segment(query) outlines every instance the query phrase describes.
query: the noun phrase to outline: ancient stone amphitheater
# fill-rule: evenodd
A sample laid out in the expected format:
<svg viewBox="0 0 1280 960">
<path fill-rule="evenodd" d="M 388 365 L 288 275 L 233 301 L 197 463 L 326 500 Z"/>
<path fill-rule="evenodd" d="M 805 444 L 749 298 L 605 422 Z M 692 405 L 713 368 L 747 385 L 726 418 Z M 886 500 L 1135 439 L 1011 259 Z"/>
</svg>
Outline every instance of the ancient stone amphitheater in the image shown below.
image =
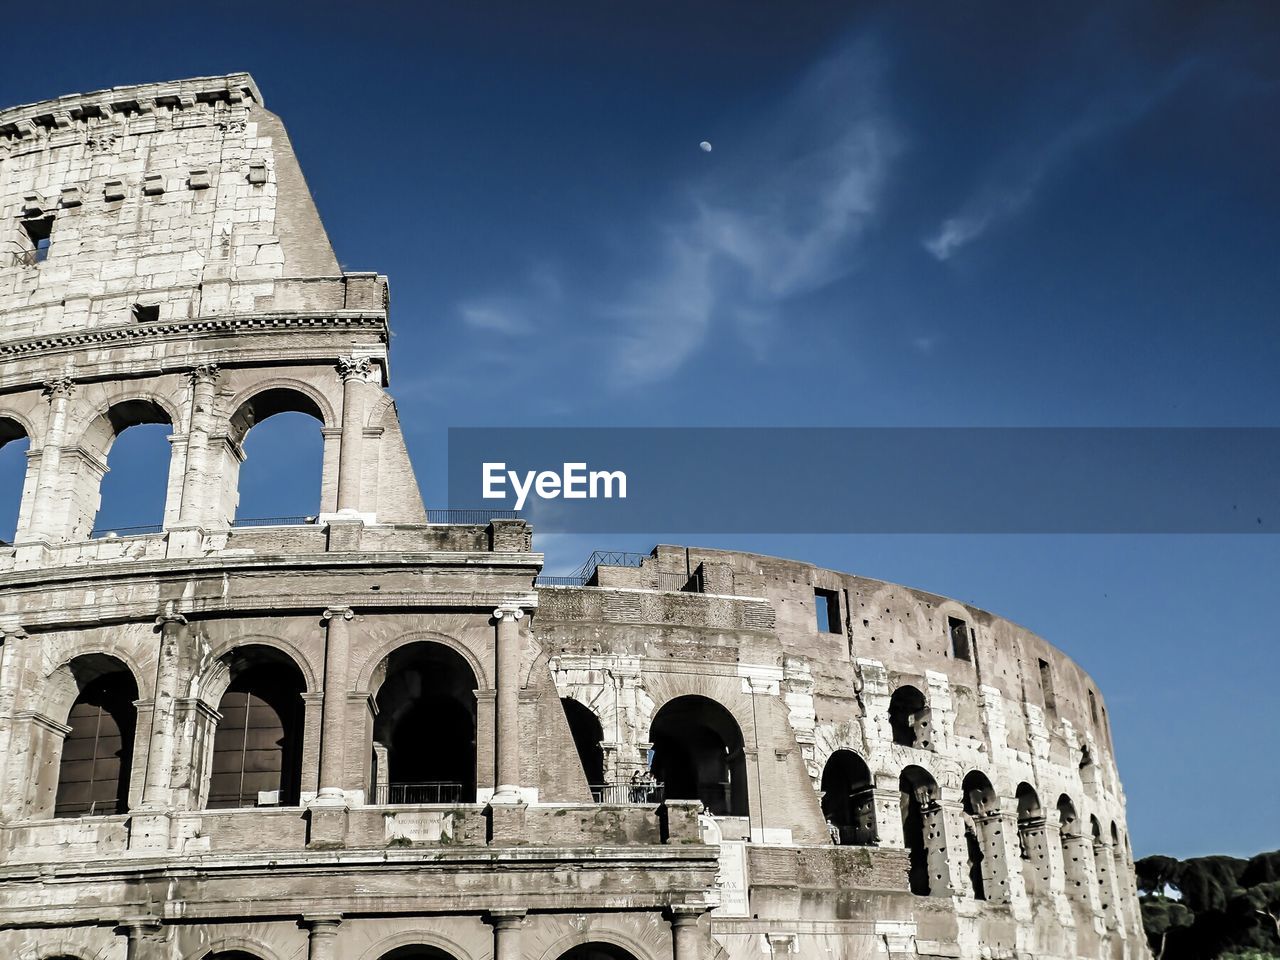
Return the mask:
<svg viewBox="0 0 1280 960">
<path fill-rule="evenodd" d="M 917 590 L 752 554 L 660 546 L 647 556 L 597 555 L 568 583 L 538 580 L 541 559 L 523 520 L 423 508 L 387 386 L 388 298 L 385 277 L 340 270 L 280 121 L 266 110 L 251 77 L 242 74 L 73 95 L 0 112 L 0 441 L 30 444 L 15 542 L 0 551 L 0 957 L 22 960 L 441 960 L 716 960 L 720 958 L 1143 958 L 1125 816 L 1103 699 L 1088 676 L 1047 642 L 996 615 Z M 236 515 L 246 433 L 284 410 L 311 415 L 324 438 L 321 514 L 263 524 Z M 171 428 L 164 525 L 152 531 L 95 531 L 101 483 L 119 433 L 148 422 Z"/>
</svg>

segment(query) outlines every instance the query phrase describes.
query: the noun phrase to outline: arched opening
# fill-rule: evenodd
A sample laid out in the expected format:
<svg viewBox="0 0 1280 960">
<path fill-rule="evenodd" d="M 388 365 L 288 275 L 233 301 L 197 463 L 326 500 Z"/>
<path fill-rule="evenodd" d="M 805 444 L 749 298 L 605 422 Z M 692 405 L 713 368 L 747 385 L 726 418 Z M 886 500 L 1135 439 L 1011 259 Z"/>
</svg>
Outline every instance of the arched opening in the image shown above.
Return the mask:
<svg viewBox="0 0 1280 960">
<path fill-rule="evenodd" d="M 119 814 L 127 812 L 136 720 L 137 685 L 134 676 L 122 662 L 106 655 L 95 654 L 75 658 L 67 666 L 77 692 L 65 721 L 70 729 L 63 739 L 54 809 L 54 817 L 72 817 Z"/>
<path fill-rule="evenodd" d="M 377 714 L 374 729 L 374 801 L 383 804 L 412 804 L 474 802 L 476 793 L 476 678 L 465 658 L 443 644 L 422 641 L 399 648 L 386 659 L 385 677 L 376 696 Z"/>
<path fill-rule="evenodd" d="M 940 792 L 935 778 L 922 768 L 914 765 L 906 767 L 900 776 L 900 804 L 903 827 L 904 843 L 909 852 L 908 879 L 911 892 L 918 895 L 942 895 L 947 889 L 946 847 L 941 808 L 939 804 Z"/>
<path fill-rule="evenodd" d="M 247 519 L 280 518 L 315 515 L 320 512 L 324 441 L 322 431 L 324 416 L 316 401 L 301 391 L 285 388 L 271 388 L 255 395 L 241 405 L 230 421 L 230 438 L 239 448 L 244 463 L 236 462 L 238 501 L 234 506 L 233 515 Z"/>
<path fill-rule="evenodd" d="M 1028 782 L 1018 784 L 1015 795 L 1017 803 L 1018 831 L 1021 863 L 1030 867 L 1022 870 L 1024 884 L 1029 894 L 1044 893 L 1050 889 L 1050 863 L 1045 842 L 1045 819 L 1037 792 Z"/>
<path fill-rule="evenodd" d="M 656 781 L 664 785 L 665 796 L 670 799 L 700 800 L 711 815 L 748 817 L 746 764 L 741 731 L 736 721 L 726 708 L 706 697 L 690 695 L 676 698 L 665 704 L 653 719 L 650 731 L 652 747 L 651 771 Z"/>
<path fill-rule="evenodd" d="M 905 685 L 895 690 L 890 700 L 889 711 L 889 719 L 894 743 L 905 746 L 912 746 L 922 749 L 932 749 L 932 737 L 930 727 L 930 713 L 924 695 L 915 686 Z"/>
<path fill-rule="evenodd" d="M 210 954 L 207 960 L 262 960 L 257 955 L 238 950 L 226 951 Z"/>
<path fill-rule="evenodd" d="M 558 960 L 637 960 L 633 954 L 612 944 L 600 943 L 588 943 L 576 946 L 562 955 Z"/>
<path fill-rule="evenodd" d="M 407 945 L 395 949 L 383 955 L 379 960 L 455 960 L 453 955 L 434 947 L 423 945 Z"/>
<path fill-rule="evenodd" d="M 1072 801 L 1066 794 L 1059 796 L 1056 806 L 1058 814 L 1059 838 L 1064 868 L 1064 877 L 1066 893 L 1074 900 L 1081 901 L 1087 899 L 1086 870 L 1082 855 L 1085 839 L 1081 833 L 1076 810 Z"/>
<path fill-rule="evenodd" d="M 571 698 L 562 698 L 561 702 L 584 774 L 593 796 L 598 802 L 606 799 L 606 788 L 602 745 L 603 731 L 599 720 L 590 708 Z"/>
<path fill-rule="evenodd" d="M 293 806 L 299 804 L 302 764 L 303 694 L 306 684 L 300 669 L 288 656 L 269 646 L 250 645 L 235 649 L 223 659 L 231 679 L 217 706 L 220 716 L 213 740 L 212 767 L 207 805 L 210 809 L 259 806 Z"/>
<path fill-rule="evenodd" d="M 84 456 L 80 464 L 87 482 L 80 497 L 74 498 L 73 507 L 78 513 L 73 524 L 73 535 L 105 536 L 114 533 L 126 535 L 159 531 L 163 526 L 169 486 L 169 467 L 172 451 L 169 441 L 172 426 L 169 414 L 156 401 L 136 399 L 115 404 L 94 422 L 86 432 L 82 445 Z M 95 475 L 99 476 L 95 490 L 89 490 Z"/>
<path fill-rule="evenodd" d="M 1114 905 L 1111 895 L 1111 859 L 1101 823 L 1097 816 L 1090 816 L 1092 842 L 1092 852 L 1094 860 L 1094 876 L 1099 902 L 1108 926 L 1114 927 L 1115 921 Z"/>
<path fill-rule="evenodd" d="M 997 840 L 999 835 L 998 802 L 995 791 L 987 777 L 979 771 L 971 771 L 962 782 L 962 804 L 966 844 L 967 869 L 970 888 L 974 899 L 1004 901 L 1002 868 Z"/>
<path fill-rule="evenodd" d="M 0 417 L 0 546 L 11 545 L 15 539 L 19 521 L 29 461 L 28 455 L 30 443 L 24 428 L 18 421 L 8 417 Z"/>
<path fill-rule="evenodd" d="M 822 809 L 834 842 L 843 845 L 873 845 L 877 840 L 873 783 L 869 769 L 863 759 L 854 752 L 842 749 L 832 753 L 824 767 L 821 781 Z"/>
</svg>

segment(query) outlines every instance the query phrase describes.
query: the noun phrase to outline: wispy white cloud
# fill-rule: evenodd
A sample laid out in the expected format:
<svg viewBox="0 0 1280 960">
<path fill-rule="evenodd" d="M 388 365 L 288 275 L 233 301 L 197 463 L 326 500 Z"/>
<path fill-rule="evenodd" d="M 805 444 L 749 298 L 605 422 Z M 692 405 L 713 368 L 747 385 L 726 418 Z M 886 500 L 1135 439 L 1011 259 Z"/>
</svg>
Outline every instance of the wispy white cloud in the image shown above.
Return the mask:
<svg viewBox="0 0 1280 960">
<path fill-rule="evenodd" d="M 1194 63 L 1188 61 L 1127 93 L 1108 92 L 1094 97 L 1082 107 L 1073 121 L 1057 126 L 1054 135 L 1017 144 L 1000 159 L 981 186 L 951 215 L 942 220 L 937 229 L 922 241 L 923 247 L 937 260 L 946 261 L 980 238 L 991 228 L 1022 213 L 1035 198 L 1042 185 L 1077 153 L 1091 144 L 1138 121 L 1155 107 L 1184 80 Z"/>
<path fill-rule="evenodd" d="M 509 335 L 523 335 L 534 331 L 519 304 L 496 298 L 467 301 L 458 306 L 458 312 L 464 324 L 473 330 L 498 333 Z"/>
<path fill-rule="evenodd" d="M 792 299 L 824 287 L 857 268 L 858 242 L 879 209 L 899 140 L 878 102 L 877 58 L 865 43 L 851 46 L 812 72 L 754 137 L 740 138 L 746 160 L 719 164 L 712 175 L 687 186 L 685 202 L 658 227 L 651 263 L 604 314 L 616 330 L 611 368 L 624 386 L 656 382 L 675 373 L 706 343 L 715 325 L 723 324 L 759 352 L 766 348 L 782 307 Z"/>
</svg>

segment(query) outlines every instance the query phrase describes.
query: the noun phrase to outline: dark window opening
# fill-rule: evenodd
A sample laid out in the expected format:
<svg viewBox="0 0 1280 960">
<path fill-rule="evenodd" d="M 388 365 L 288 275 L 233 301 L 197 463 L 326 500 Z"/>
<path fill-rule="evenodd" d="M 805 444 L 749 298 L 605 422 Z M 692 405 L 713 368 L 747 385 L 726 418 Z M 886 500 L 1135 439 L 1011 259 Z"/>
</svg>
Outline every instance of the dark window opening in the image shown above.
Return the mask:
<svg viewBox="0 0 1280 960">
<path fill-rule="evenodd" d="M 720 704 L 699 695 L 687 695 L 669 701 L 657 713 L 650 728 L 650 739 L 653 744 L 651 771 L 656 781 L 664 785 L 666 798 L 701 801 L 709 813 L 715 816 L 746 817 L 748 813 L 746 762 L 741 731 L 733 716 Z"/>
<path fill-rule="evenodd" d="M 98 678 L 85 687 L 71 709 L 67 721 L 70 729 L 63 742 L 54 813 L 54 817 L 70 817 L 119 814 L 127 811 L 130 773 L 136 716 L 134 704 L 138 693 L 131 677 L 122 671 L 114 671 Z"/>
<path fill-rule="evenodd" d="M 561 702 L 587 783 L 594 793 L 605 786 L 603 750 L 601 744 L 603 737 L 601 724 L 590 708 L 571 698 L 562 698 Z"/>
<path fill-rule="evenodd" d="M 931 718 L 924 695 L 917 688 L 907 685 L 895 690 L 890 700 L 889 711 L 889 718 L 894 744 L 917 747 L 921 749 L 931 749 L 930 722 Z"/>
<path fill-rule="evenodd" d="M 814 588 L 817 627 L 820 631 L 832 633 L 842 633 L 839 598 L 836 591 Z"/>
<path fill-rule="evenodd" d="M 1088 698 L 1090 713 L 1092 721 L 1096 724 L 1099 718 L 1096 697 L 1093 691 L 1089 689 L 1088 694 Z"/>
<path fill-rule="evenodd" d="M 160 318 L 160 308 L 158 304 L 144 304 L 138 303 L 133 306 L 132 312 L 133 320 L 138 323 L 151 323 L 158 322 Z"/>
<path fill-rule="evenodd" d="M 836 750 L 824 766 L 821 783 L 823 813 L 834 843 L 841 845 L 874 845 L 877 838 L 874 798 L 872 778 L 866 763 L 856 754 L 847 750 Z"/>
<path fill-rule="evenodd" d="M 951 640 L 952 651 L 954 658 L 968 661 L 971 660 L 970 637 L 968 624 L 964 620 L 952 617 L 948 617 L 948 628 Z"/>
<path fill-rule="evenodd" d="M 43 262 L 47 259 L 51 243 L 51 234 L 54 218 L 50 216 L 26 220 L 21 223 L 30 246 L 23 256 L 29 266 Z"/>
<path fill-rule="evenodd" d="M 1040 677 L 1044 700 L 1046 710 L 1056 710 L 1056 698 L 1054 690 L 1051 666 L 1048 661 L 1042 659 L 1038 660 Z"/>
</svg>

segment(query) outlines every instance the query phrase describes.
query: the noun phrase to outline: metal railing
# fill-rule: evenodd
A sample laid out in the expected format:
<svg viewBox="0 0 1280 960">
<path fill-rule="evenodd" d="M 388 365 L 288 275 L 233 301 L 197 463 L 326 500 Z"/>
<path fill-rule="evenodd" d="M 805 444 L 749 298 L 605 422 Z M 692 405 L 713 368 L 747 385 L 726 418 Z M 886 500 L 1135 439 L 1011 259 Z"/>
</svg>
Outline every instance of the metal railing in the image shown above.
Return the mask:
<svg viewBox="0 0 1280 960">
<path fill-rule="evenodd" d="M 314 516 L 289 516 L 287 517 L 250 518 L 235 518 L 231 524 L 233 528 L 270 526 L 284 526 L 307 525 L 315 524 L 318 518 Z"/>
<path fill-rule="evenodd" d="M 417 783 L 394 783 L 377 785 L 374 792 L 375 805 L 446 804 L 461 802 L 462 786 L 461 782 L 419 782 Z"/>
<path fill-rule="evenodd" d="M 591 785 L 590 788 L 594 802 L 615 805 L 632 805 L 661 804 L 664 798 L 664 784 L 657 782 L 647 783 L 627 783 Z"/>
<path fill-rule="evenodd" d="M 439 524 L 484 525 L 495 519 L 513 520 L 520 518 L 518 511 L 512 510 L 477 509 L 457 509 L 450 508 L 446 509 L 426 509 L 428 523 Z"/>
<path fill-rule="evenodd" d="M 107 525 L 100 527 L 95 527 L 90 534 L 90 539 L 97 539 L 116 536 L 133 536 L 163 533 L 164 529 L 163 524 L 144 524 L 146 525 L 122 526 Z"/>
</svg>

